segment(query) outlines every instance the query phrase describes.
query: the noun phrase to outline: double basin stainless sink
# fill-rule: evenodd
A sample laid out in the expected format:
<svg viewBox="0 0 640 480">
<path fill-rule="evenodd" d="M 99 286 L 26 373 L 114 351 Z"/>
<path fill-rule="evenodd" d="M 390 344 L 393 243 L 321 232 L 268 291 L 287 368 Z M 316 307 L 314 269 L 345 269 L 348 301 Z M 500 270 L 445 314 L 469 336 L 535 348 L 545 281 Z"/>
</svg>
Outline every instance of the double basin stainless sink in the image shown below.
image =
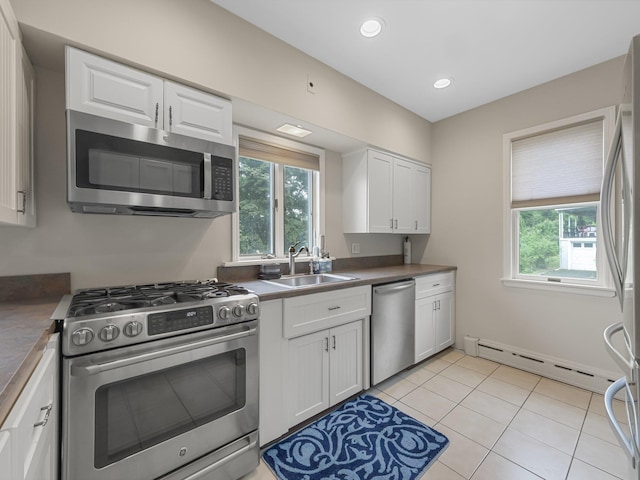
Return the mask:
<svg viewBox="0 0 640 480">
<path fill-rule="evenodd" d="M 358 278 L 356 277 L 342 275 L 323 273 L 319 274 L 306 274 L 286 276 L 276 279 L 266 280 L 262 280 L 263 282 L 287 288 L 300 288 L 309 287 L 333 283 L 355 280 Z"/>
</svg>

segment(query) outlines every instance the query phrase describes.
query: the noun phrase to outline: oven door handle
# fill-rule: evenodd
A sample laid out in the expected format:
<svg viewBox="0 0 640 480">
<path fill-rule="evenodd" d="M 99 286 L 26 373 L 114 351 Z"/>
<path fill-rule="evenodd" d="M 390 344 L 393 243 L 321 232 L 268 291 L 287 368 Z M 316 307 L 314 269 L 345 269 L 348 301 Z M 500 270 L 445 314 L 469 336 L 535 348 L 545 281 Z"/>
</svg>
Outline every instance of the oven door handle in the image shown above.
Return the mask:
<svg viewBox="0 0 640 480">
<path fill-rule="evenodd" d="M 243 331 L 210 339 L 208 339 L 155 351 L 98 364 L 82 365 L 71 365 L 71 375 L 77 377 L 84 377 L 94 375 L 103 372 L 161 358 L 176 354 L 194 350 L 255 335 L 257 332 L 257 328 L 245 328 Z"/>
</svg>

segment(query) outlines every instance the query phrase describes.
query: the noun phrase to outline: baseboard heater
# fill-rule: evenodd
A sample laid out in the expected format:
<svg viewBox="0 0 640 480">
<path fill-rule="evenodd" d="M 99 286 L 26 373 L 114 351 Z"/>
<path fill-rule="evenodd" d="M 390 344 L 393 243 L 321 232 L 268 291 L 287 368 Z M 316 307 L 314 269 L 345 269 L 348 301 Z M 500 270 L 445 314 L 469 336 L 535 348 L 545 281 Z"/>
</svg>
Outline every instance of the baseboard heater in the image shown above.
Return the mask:
<svg viewBox="0 0 640 480">
<path fill-rule="evenodd" d="M 490 360 L 529 372 L 595 392 L 603 394 L 610 384 L 617 380 L 621 375 L 584 366 L 562 359 L 520 349 L 488 340 L 469 337 L 464 337 L 465 353 Z"/>
</svg>

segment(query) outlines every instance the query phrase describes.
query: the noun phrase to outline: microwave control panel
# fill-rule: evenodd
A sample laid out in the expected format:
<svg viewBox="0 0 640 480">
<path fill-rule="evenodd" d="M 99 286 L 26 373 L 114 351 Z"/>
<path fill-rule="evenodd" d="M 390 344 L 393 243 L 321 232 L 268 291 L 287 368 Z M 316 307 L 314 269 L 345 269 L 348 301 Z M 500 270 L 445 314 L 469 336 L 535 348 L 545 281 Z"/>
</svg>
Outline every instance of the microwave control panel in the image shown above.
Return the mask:
<svg viewBox="0 0 640 480">
<path fill-rule="evenodd" d="M 233 201 L 233 162 L 231 159 L 212 156 L 211 158 L 212 174 L 212 197 L 214 200 Z"/>
</svg>

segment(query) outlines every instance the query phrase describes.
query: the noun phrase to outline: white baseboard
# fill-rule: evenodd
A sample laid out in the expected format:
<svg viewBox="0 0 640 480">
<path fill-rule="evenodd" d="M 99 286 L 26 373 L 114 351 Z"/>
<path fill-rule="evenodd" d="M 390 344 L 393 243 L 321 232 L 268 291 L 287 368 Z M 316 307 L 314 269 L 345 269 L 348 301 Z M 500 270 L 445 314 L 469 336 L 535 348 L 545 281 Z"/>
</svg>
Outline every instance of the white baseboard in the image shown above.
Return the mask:
<svg viewBox="0 0 640 480">
<path fill-rule="evenodd" d="M 521 349 L 489 340 L 465 337 L 465 351 L 468 349 L 477 352 L 477 356 L 529 372 L 595 392 L 603 394 L 610 384 L 622 376 L 622 373 L 608 372 L 577 364 L 564 359 L 557 358 Z"/>
</svg>

